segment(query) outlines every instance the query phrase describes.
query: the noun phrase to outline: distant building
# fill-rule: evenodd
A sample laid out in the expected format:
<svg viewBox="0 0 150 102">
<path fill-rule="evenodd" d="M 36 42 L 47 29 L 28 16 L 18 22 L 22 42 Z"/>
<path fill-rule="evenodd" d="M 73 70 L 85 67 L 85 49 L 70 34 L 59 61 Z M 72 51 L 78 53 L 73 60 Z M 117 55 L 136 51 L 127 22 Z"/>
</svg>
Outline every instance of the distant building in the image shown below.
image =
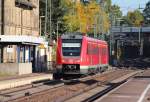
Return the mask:
<svg viewBox="0 0 150 102">
<path fill-rule="evenodd" d="M 4 64 L 5 63 L 23 63 L 32 64 L 33 71 L 36 71 L 37 66 L 40 54 L 41 53 L 46 53 L 44 52 L 40 52 L 39 48 L 40 49 L 44 49 L 45 48 L 41 47 L 42 45 L 47 44 L 46 43 L 43 38 L 39 37 L 39 0 L 0 0 L 0 63 Z M 2 67 L 0 65 L 0 72 Z M 37 46 L 41 45 L 40 46 L 40 47 Z"/>
</svg>

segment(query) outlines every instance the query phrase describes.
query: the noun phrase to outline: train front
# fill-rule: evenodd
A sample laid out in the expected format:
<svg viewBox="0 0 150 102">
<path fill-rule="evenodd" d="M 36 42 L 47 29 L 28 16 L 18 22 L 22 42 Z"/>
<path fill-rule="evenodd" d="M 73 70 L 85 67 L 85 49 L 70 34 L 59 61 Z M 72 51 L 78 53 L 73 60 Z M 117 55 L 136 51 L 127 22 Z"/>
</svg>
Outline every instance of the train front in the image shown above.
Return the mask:
<svg viewBox="0 0 150 102">
<path fill-rule="evenodd" d="M 59 40 L 58 42 L 57 53 L 57 75 L 62 75 L 63 77 L 66 76 L 76 76 L 80 75 L 80 59 L 81 49 L 83 36 L 81 35 L 74 34 L 72 35 L 62 35 Z"/>
</svg>

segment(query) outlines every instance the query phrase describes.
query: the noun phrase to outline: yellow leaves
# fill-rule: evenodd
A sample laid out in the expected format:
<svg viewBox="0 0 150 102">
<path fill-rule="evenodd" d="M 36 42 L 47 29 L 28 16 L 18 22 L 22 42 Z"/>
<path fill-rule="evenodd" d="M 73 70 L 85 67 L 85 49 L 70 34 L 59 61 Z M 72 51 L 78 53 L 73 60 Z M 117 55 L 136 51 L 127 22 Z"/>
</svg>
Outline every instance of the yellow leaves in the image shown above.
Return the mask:
<svg viewBox="0 0 150 102">
<path fill-rule="evenodd" d="M 65 0 L 61 1 L 64 2 L 65 6 L 70 7 L 72 6 L 72 0 Z"/>
<path fill-rule="evenodd" d="M 100 10 L 99 5 L 98 5 L 94 2 L 89 3 L 91 4 L 86 5 L 86 6 L 80 3 L 77 3 L 77 15 L 79 19 L 80 23 L 80 31 L 86 33 L 90 31 L 92 29 L 89 29 L 94 27 L 92 27 L 95 23 L 95 18 L 96 14 L 98 14 Z M 90 26 L 90 27 L 88 30 L 87 28 Z"/>
<path fill-rule="evenodd" d="M 145 19 L 144 18 L 140 11 L 138 10 L 136 10 L 132 12 L 128 12 L 127 17 L 128 18 L 126 18 L 128 23 L 133 25 L 136 26 L 141 26 L 141 22 Z"/>
<path fill-rule="evenodd" d="M 107 32 L 109 28 L 109 19 L 107 14 L 101 9 L 100 5 L 96 4 L 96 2 L 90 2 L 89 4 L 85 5 L 83 3 L 77 2 L 72 4 L 74 5 L 73 6 L 71 12 L 65 15 L 64 18 L 66 24 L 66 28 L 70 31 L 72 32 L 74 31 L 78 31 L 86 33 L 89 32 L 93 32 L 94 34 L 94 29 L 96 29 L 97 33 L 102 32 Z M 100 28 L 101 26 L 101 30 Z"/>
<path fill-rule="evenodd" d="M 68 16 L 64 16 L 64 20 L 67 22 L 65 22 L 67 26 L 67 30 L 70 32 L 77 31 L 79 28 L 78 24 L 79 26 L 79 20 L 78 22 L 77 16 L 71 15 L 66 15 Z"/>
<path fill-rule="evenodd" d="M 103 32 L 107 32 L 110 26 L 109 18 L 107 14 L 105 13 L 103 13 L 103 22 L 102 20 L 103 24 Z"/>
</svg>

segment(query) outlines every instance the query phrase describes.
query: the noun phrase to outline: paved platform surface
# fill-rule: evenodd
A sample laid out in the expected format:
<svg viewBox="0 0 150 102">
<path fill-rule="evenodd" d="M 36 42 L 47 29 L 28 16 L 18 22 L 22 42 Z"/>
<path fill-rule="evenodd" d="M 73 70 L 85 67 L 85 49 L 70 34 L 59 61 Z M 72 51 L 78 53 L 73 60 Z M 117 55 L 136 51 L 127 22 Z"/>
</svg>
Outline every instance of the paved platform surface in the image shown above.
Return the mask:
<svg viewBox="0 0 150 102">
<path fill-rule="evenodd" d="M 94 95 L 107 89 L 108 88 L 110 88 L 110 85 L 101 85 L 103 86 L 99 86 L 95 88 L 84 93 L 70 99 L 64 102 L 80 102 L 84 101 L 88 98 Z M 133 72 L 123 76 L 112 81 L 109 83 L 119 83 L 123 81 L 136 74 L 141 72 L 143 71 L 137 71 Z"/>
<path fill-rule="evenodd" d="M 28 84 L 31 84 L 32 82 L 44 80 L 52 79 L 52 74 L 48 73 L 47 74 L 43 73 L 32 73 L 34 74 L 29 74 L 17 76 L 11 76 L 3 78 L 0 78 L 0 90 L 5 89 L 12 88 Z"/>
<path fill-rule="evenodd" d="M 147 76 L 146 77 L 142 76 L 143 77 L 134 78 L 125 83 L 116 89 L 115 89 L 111 92 L 97 100 L 94 102 L 150 102 L 150 77 Z M 148 75 L 150 76 L 150 74 Z"/>
</svg>

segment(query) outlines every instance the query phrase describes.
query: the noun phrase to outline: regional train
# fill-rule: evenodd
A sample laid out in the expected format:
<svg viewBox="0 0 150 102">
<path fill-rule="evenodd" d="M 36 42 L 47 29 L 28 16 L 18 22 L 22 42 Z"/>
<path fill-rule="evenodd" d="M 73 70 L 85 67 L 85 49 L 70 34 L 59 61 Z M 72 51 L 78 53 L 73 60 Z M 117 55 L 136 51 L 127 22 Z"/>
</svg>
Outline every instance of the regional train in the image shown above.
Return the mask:
<svg viewBox="0 0 150 102">
<path fill-rule="evenodd" d="M 94 74 L 95 73 L 104 71 L 108 66 L 108 46 L 107 42 L 82 35 L 82 33 L 72 33 L 63 35 L 61 37 L 60 36 L 57 42 L 56 60 L 56 64 L 55 73 L 53 74 L 54 79 L 57 79 L 69 77 L 74 78 L 84 75 Z"/>
</svg>

